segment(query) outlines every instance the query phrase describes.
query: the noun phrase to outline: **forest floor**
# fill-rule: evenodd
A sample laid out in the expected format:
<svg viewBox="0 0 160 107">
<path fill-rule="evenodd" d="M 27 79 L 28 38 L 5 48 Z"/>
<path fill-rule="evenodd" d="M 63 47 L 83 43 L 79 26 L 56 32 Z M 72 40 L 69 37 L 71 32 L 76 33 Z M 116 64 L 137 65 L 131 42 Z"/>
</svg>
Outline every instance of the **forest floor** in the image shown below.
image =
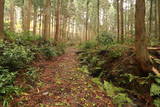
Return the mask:
<svg viewBox="0 0 160 107">
<path fill-rule="evenodd" d="M 106 95 L 107 94 L 100 89 L 99 89 L 97 85 L 91 81 L 91 77 L 86 74 L 82 72 L 78 71 L 79 63 L 77 59 L 76 50 L 75 48 L 69 48 L 65 51 L 67 52 L 61 56 L 57 57 L 54 61 L 41 61 L 36 64 L 36 65 L 40 67 L 44 67 L 44 69 L 41 73 L 40 76 L 40 80 L 43 84 L 43 85 L 35 87 L 26 94 L 18 98 L 17 98 L 15 102 L 21 102 L 23 103 L 19 105 L 21 106 L 28 107 L 113 107 L 113 105 L 111 99 Z"/>
</svg>

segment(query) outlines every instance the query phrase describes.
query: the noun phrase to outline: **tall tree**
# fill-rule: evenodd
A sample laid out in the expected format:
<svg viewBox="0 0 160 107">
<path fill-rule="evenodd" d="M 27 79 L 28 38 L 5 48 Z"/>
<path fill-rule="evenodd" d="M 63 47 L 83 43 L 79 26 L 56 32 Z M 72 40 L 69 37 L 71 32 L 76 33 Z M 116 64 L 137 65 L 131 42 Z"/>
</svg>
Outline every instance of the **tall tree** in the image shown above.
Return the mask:
<svg viewBox="0 0 160 107">
<path fill-rule="evenodd" d="M 60 8 L 61 4 L 61 0 L 57 0 L 56 14 L 56 25 L 55 38 L 56 43 L 57 42 L 59 38 L 60 26 L 60 14 L 61 6 Z"/>
<path fill-rule="evenodd" d="M 3 38 L 4 34 L 3 32 L 4 30 L 4 20 L 3 22 L 4 18 L 4 3 L 5 1 L 4 0 L 0 0 L 0 38 Z"/>
<path fill-rule="evenodd" d="M 97 0 L 97 33 L 99 34 L 100 21 L 100 0 Z"/>
<path fill-rule="evenodd" d="M 157 12 L 157 5 L 158 1 L 157 3 L 158 0 L 155 0 L 155 35 L 157 38 L 158 34 L 158 22 L 157 18 L 158 20 L 157 15 L 158 17 Z"/>
<path fill-rule="evenodd" d="M 151 36 L 152 28 L 152 12 L 153 4 L 153 0 L 150 0 L 150 16 L 149 20 L 150 18 L 149 23 L 149 36 Z"/>
<path fill-rule="evenodd" d="M 124 0 L 120 0 L 120 6 L 121 20 L 121 42 L 124 42 L 124 15 L 123 11 L 124 9 L 123 8 Z"/>
<path fill-rule="evenodd" d="M 26 31 L 30 31 L 31 17 L 32 4 L 32 0 L 24 0 L 23 15 L 24 13 L 23 18 L 23 30 Z"/>
<path fill-rule="evenodd" d="M 15 30 L 15 2 L 14 4 L 15 1 L 14 0 L 10 0 L 10 30 L 13 31 Z"/>
<path fill-rule="evenodd" d="M 118 43 L 120 39 L 120 29 L 119 16 L 119 0 L 117 0 L 117 39 Z"/>
<path fill-rule="evenodd" d="M 43 17 L 43 33 L 42 34 L 45 40 L 48 40 L 50 37 L 50 29 L 51 15 L 51 1 L 49 0 L 44 0 L 44 4 Z"/>
<path fill-rule="evenodd" d="M 145 25 L 145 0 L 136 0 L 136 12 L 135 17 L 136 15 L 135 19 L 136 17 L 135 22 L 135 36 L 136 34 L 135 39 L 136 54 L 136 58 L 138 62 L 143 70 L 146 70 L 146 68 L 148 65 L 150 61 L 149 58 L 149 54 L 147 50 L 146 38 Z"/>
<path fill-rule="evenodd" d="M 158 11 L 159 23 L 159 31 L 158 29 L 159 33 L 159 42 L 160 40 L 160 0 L 158 0 Z"/>
<path fill-rule="evenodd" d="M 85 40 L 88 40 L 88 25 L 89 13 L 89 0 L 87 0 L 86 7 L 86 29 Z"/>
<path fill-rule="evenodd" d="M 136 56 L 137 62 L 140 66 L 143 71 L 153 71 L 155 74 L 160 75 L 159 71 L 152 66 L 151 67 L 149 55 L 147 48 L 146 34 L 145 23 L 145 0 L 136 0 L 136 7 L 135 22 L 135 40 Z"/>
</svg>

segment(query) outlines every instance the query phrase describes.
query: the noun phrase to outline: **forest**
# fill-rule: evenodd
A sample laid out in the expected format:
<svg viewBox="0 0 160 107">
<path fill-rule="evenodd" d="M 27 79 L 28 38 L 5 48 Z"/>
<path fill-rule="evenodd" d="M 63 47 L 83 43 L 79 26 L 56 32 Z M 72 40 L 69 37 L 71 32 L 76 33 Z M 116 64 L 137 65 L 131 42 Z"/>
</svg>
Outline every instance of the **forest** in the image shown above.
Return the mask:
<svg viewBox="0 0 160 107">
<path fill-rule="evenodd" d="M 0 0 L 0 107 L 160 107 L 160 0 Z"/>
</svg>

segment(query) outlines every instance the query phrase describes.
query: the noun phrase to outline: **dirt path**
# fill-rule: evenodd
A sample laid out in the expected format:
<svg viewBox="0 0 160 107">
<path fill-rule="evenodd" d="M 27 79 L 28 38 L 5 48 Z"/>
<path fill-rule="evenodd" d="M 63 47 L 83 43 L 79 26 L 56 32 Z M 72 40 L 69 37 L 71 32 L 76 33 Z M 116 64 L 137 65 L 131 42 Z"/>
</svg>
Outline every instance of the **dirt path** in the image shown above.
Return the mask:
<svg viewBox="0 0 160 107">
<path fill-rule="evenodd" d="M 72 107 L 113 107 L 112 103 L 109 97 L 106 96 L 105 93 L 100 90 L 97 85 L 92 82 L 90 77 L 86 74 L 77 71 L 78 66 L 78 62 L 75 54 L 76 50 L 73 48 L 69 48 L 65 54 L 57 58 L 56 61 L 41 62 L 39 65 L 45 67 L 44 71 L 41 75 L 40 78 L 43 84 L 43 85 L 40 86 L 31 91 L 28 95 L 21 97 L 20 101 L 23 101 L 21 107 Z"/>
</svg>

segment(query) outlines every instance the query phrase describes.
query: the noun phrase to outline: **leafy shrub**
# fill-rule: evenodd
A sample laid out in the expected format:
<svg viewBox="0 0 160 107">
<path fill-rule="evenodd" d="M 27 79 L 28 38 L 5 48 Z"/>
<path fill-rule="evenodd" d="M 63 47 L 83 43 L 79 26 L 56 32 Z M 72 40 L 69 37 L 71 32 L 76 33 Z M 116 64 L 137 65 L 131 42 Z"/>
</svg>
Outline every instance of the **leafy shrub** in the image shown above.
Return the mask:
<svg viewBox="0 0 160 107">
<path fill-rule="evenodd" d="M 56 48 L 58 56 L 59 55 L 60 55 L 64 53 L 65 52 L 66 44 L 61 42 L 62 43 L 58 43 L 55 48 Z"/>
<path fill-rule="evenodd" d="M 87 66 L 83 66 L 80 68 L 78 68 L 78 71 L 83 72 L 88 74 L 89 72 L 88 71 L 88 67 Z"/>
<path fill-rule="evenodd" d="M 155 107 L 160 107 L 160 99 L 158 98 L 156 99 L 155 99 L 153 103 L 154 103 Z"/>
<path fill-rule="evenodd" d="M 22 68 L 33 59 L 33 55 L 30 50 L 26 48 L 23 46 L 19 46 L 13 43 L 9 46 L 7 46 L 5 47 L 3 52 L 2 55 L 1 62 L 2 60 L 1 64 L 5 66 L 7 66 L 11 69 L 15 69 L 13 70 L 17 69 Z"/>
<path fill-rule="evenodd" d="M 6 29 L 5 34 L 10 40 L 15 40 L 20 42 L 21 41 L 25 42 L 32 41 L 42 40 L 42 37 L 39 35 L 35 35 L 31 32 L 26 32 L 18 33 L 12 32 L 8 30 L 7 31 Z"/>
<path fill-rule="evenodd" d="M 14 32 L 8 31 L 10 30 L 5 30 L 5 35 L 11 40 L 16 40 L 18 36 L 17 37 L 18 34 Z"/>
<path fill-rule="evenodd" d="M 97 42 L 93 41 L 87 41 L 83 43 L 80 45 L 80 48 L 86 50 L 87 49 L 91 49 L 96 47 L 97 46 Z"/>
<path fill-rule="evenodd" d="M 100 33 L 97 37 L 97 40 L 99 44 L 104 45 L 112 44 L 113 42 L 113 35 L 109 33 L 105 32 Z"/>
<path fill-rule="evenodd" d="M 113 98 L 114 103 L 118 105 L 118 107 L 123 107 L 124 104 L 131 104 L 132 102 L 133 101 L 129 98 L 127 94 L 124 93 L 120 93 L 115 96 Z"/>
<path fill-rule="evenodd" d="M 150 94 L 151 92 L 151 96 L 153 96 L 160 95 L 160 86 L 157 84 L 153 83 L 151 86 L 150 92 L 151 90 Z"/>
<path fill-rule="evenodd" d="M 111 83 L 110 83 L 106 81 L 104 81 L 104 89 L 107 93 L 109 96 L 113 98 L 113 102 L 119 106 L 117 107 L 123 107 L 124 104 L 131 104 L 132 102 L 132 101 L 128 96 L 128 95 L 123 92 L 124 90 L 124 89 L 116 87 Z"/>
<path fill-rule="evenodd" d="M 35 83 L 38 79 L 39 75 L 38 70 L 40 70 L 34 67 L 29 67 L 28 69 L 27 67 L 27 72 L 25 73 L 26 77 L 26 79 L 30 84 L 34 85 Z"/>
<path fill-rule="evenodd" d="M 8 106 L 8 105 L 10 101 L 11 100 L 13 99 L 13 95 L 18 94 L 21 92 L 21 89 L 13 85 L 13 83 L 17 73 L 15 72 L 9 72 L 9 70 L 4 68 L 0 66 L 0 100 L 3 101 L 3 106 Z"/>
<path fill-rule="evenodd" d="M 26 41 L 33 41 L 42 40 L 42 37 L 39 35 L 35 35 L 31 32 L 21 32 L 23 33 L 19 33 L 19 36 L 21 40 Z"/>
<path fill-rule="evenodd" d="M 115 44 L 113 45 L 109 45 L 107 48 L 108 52 L 109 50 L 109 55 L 108 53 L 109 57 L 113 58 L 117 58 L 123 55 L 125 51 L 126 50 L 128 49 L 123 46 L 119 44 Z"/>
<path fill-rule="evenodd" d="M 111 97 L 112 98 L 114 103 L 117 105 L 119 106 L 117 107 L 123 107 L 124 104 L 132 104 L 132 100 L 130 99 L 126 93 L 124 93 L 124 89 L 117 87 L 115 87 L 112 83 L 105 81 L 104 80 L 104 84 L 101 82 L 99 78 L 93 78 L 92 81 L 97 84 L 100 88 L 100 89 L 104 89 L 102 90 L 106 91 L 107 95 Z"/>
<path fill-rule="evenodd" d="M 155 79 L 155 82 L 151 84 L 150 92 L 151 96 L 160 96 L 160 77 L 158 76 L 157 76 L 153 79 Z"/>
<path fill-rule="evenodd" d="M 41 48 L 41 51 L 43 54 L 47 59 L 51 59 L 52 57 L 57 56 L 57 53 L 54 47 L 45 47 Z"/>
</svg>

